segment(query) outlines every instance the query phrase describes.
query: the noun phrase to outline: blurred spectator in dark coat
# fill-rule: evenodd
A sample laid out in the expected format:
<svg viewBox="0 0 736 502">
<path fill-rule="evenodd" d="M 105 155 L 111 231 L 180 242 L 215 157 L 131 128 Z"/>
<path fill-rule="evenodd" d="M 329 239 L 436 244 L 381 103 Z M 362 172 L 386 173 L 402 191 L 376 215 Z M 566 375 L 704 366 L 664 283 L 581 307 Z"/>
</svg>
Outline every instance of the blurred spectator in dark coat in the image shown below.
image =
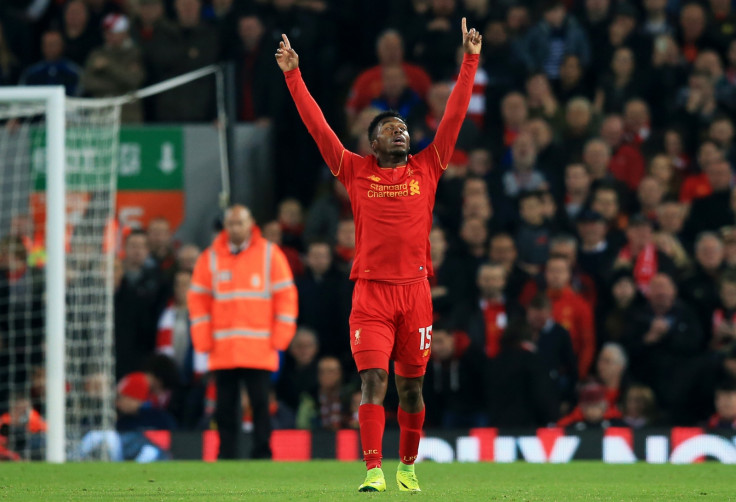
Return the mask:
<svg viewBox="0 0 736 502">
<path fill-rule="evenodd" d="M 705 343 L 710 337 L 712 326 L 712 313 L 719 303 L 718 290 L 719 281 L 724 269 L 724 246 L 718 234 L 711 232 L 704 232 L 698 235 L 695 245 L 695 265 L 691 275 L 683 280 L 680 285 L 682 299 L 691 307 L 698 318 L 702 332 L 706 334 Z"/>
<path fill-rule="evenodd" d="M 116 374 L 118 379 L 129 372 L 138 370 L 146 357 L 152 353 L 155 346 L 156 323 L 160 309 L 162 290 L 160 276 L 156 270 L 146 265 L 149 255 L 149 248 L 146 234 L 142 231 L 133 231 L 127 237 L 125 243 L 125 259 L 119 272 L 116 271 L 115 310 L 115 340 Z"/>
<path fill-rule="evenodd" d="M 630 357 L 632 376 L 653 388 L 658 400 L 666 410 L 670 410 L 676 399 L 672 382 L 679 378 L 686 362 L 702 352 L 703 342 L 703 334 L 697 319 L 690 308 L 678 298 L 675 284 L 671 277 L 665 274 L 659 273 L 652 278 L 648 294 L 648 304 L 632 315 L 630 332 L 622 341 Z"/>
<path fill-rule="evenodd" d="M 19 71 L 19 61 L 11 49 L 11 48 L 3 27 L 0 23 L 0 85 L 5 86 L 15 84 L 17 80 Z"/>
<path fill-rule="evenodd" d="M 629 387 L 625 393 L 622 402 L 622 419 L 627 426 L 634 429 L 638 429 L 657 425 L 659 417 L 659 412 L 654 394 L 651 388 L 643 385 L 635 384 Z"/>
<path fill-rule="evenodd" d="M 317 389 L 317 355 L 319 351 L 319 342 L 316 334 L 311 328 L 300 325 L 285 355 L 283 366 L 280 371 L 276 388 L 278 399 L 286 404 L 293 410 L 299 409 L 301 401 L 307 397 L 315 394 Z"/>
<path fill-rule="evenodd" d="M 576 221 L 580 245 L 577 255 L 577 261 L 582 271 L 591 277 L 599 291 L 603 290 L 613 265 L 618 250 L 608 241 L 606 234 L 606 224 L 601 214 L 590 209 L 586 209 L 581 212 Z"/>
<path fill-rule="evenodd" d="M 90 20 L 89 11 L 87 6 L 83 0 L 74 0 L 67 3 L 64 9 L 63 20 L 63 32 L 65 44 L 65 56 L 79 66 L 83 67 L 88 59 L 89 54 L 103 43 L 102 33 L 102 25 L 91 25 Z"/>
<path fill-rule="evenodd" d="M 140 51 L 129 36 L 129 22 L 127 17 L 119 14 L 110 14 L 103 22 L 105 45 L 92 51 L 87 61 L 81 81 L 84 92 L 92 97 L 98 98 L 120 96 L 137 90 L 145 80 L 145 72 Z M 121 114 L 121 120 L 126 123 L 138 123 L 143 121 L 143 113 L 140 101 L 136 101 L 123 106 Z"/>
<path fill-rule="evenodd" d="M 736 431 L 736 381 L 733 380 L 729 381 L 725 381 L 719 384 L 716 389 L 714 398 L 715 406 L 715 413 L 710 417 L 705 425 L 707 429 L 711 430 L 732 431 Z"/>
<path fill-rule="evenodd" d="M 478 384 L 483 381 L 483 364 L 485 360 L 482 352 L 468 347 L 459 347 L 456 339 L 460 334 L 454 334 L 442 323 L 436 323 L 433 332 L 431 359 L 428 363 L 424 386 L 424 396 L 428 410 L 427 423 L 448 428 L 471 427 L 483 427 L 489 424 L 483 400 L 479 398 L 477 391 Z"/>
<path fill-rule="evenodd" d="M 334 267 L 331 247 L 327 242 L 315 241 L 308 246 L 305 261 L 306 269 L 304 275 L 295 281 L 299 296 L 299 324 L 312 327 L 317 333 L 320 344 L 321 354 L 342 358 L 350 352 L 349 339 L 345 335 L 348 331 L 348 319 L 350 306 L 351 282 Z"/>
<path fill-rule="evenodd" d="M 491 262 L 501 264 L 506 272 L 506 286 L 504 295 L 512 301 L 517 301 L 524 286 L 530 277 L 530 274 L 519 266 L 518 259 L 518 252 L 513 238 L 507 233 L 500 233 L 491 237 L 488 256 Z"/>
<path fill-rule="evenodd" d="M 42 61 L 31 66 L 24 71 L 19 80 L 20 85 L 63 85 L 67 96 L 77 96 L 81 90 L 79 85 L 81 73 L 81 69 L 73 62 L 63 57 L 64 51 L 64 43 L 62 35 L 59 31 L 49 30 L 42 35 L 41 46 L 43 57 Z"/>
<path fill-rule="evenodd" d="M 575 388 L 578 378 L 578 361 L 573 348 L 569 332 L 552 318 L 552 304 L 545 294 L 538 294 L 531 300 L 526 310 L 526 320 L 532 332 L 532 337 L 528 345 L 540 357 L 543 367 L 554 384 L 557 398 L 558 398 L 562 412 L 567 413 L 575 399 Z"/>
<path fill-rule="evenodd" d="M 418 16 L 411 20 L 407 28 L 410 33 L 411 57 L 426 69 L 433 81 L 438 81 L 452 78 L 455 67 L 455 55 L 456 49 L 459 44 L 453 30 L 459 23 L 460 17 L 456 0 L 436 0 L 431 2 L 428 10 L 424 16 Z"/>
<path fill-rule="evenodd" d="M 579 57 L 584 66 L 587 66 L 591 59 L 590 45 L 585 32 L 574 17 L 567 15 L 565 4 L 561 1 L 554 1 L 546 4 L 543 14 L 543 19 L 527 33 L 524 44 L 524 56 L 528 71 L 538 71 L 542 70 L 553 80 L 559 79 L 559 69 L 562 61 L 562 57 L 566 54 L 574 54 Z"/>
<path fill-rule="evenodd" d="M 510 326 L 502 340 L 502 346 L 500 354 L 492 360 L 488 361 L 483 385 L 486 395 L 486 403 L 492 426 L 503 427 L 545 427 L 557 419 L 559 405 L 557 401 L 553 382 L 546 370 L 539 354 L 529 350 L 527 344 L 532 338 L 531 330 L 523 324 L 514 324 Z"/>
<path fill-rule="evenodd" d="M 700 232 L 708 230 L 717 230 L 734 222 L 731 206 L 733 172 L 728 162 L 721 160 L 709 164 L 705 169 L 708 182 L 712 190 L 711 194 L 693 201 L 686 226 L 685 233 L 688 238 L 692 239 Z"/>
<path fill-rule="evenodd" d="M 178 21 L 172 26 L 162 26 L 154 32 L 150 41 L 144 45 L 144 56 L 150 81 L 157 82 L 172 78 L 217 62 L 220 55 L 219 35 L 216 29 L 201 19 L 201 0 L 176 0 L 175 7 Z M 215 118 L 215 89 L 214 78 L 209 76 L 165 92 L 155 97 L 155 120 L 161 122 L 188 122 L 207 121 Z"/>
<path fill-rule="evenodd" d="M 633 313 L 637 311 L 645 301 L 638 291 L 631 271 L 627 269 L 617 269 L 612 275 L 606 286 L 608 290 L 603 296 L 596 316 L 598 339 L 599 346 L 609 341 L 618 343 L 622 343 L 623 339 L 628 336 L 628 332 Z"/>
<path fill-rule="evenodd" d="M 236 66 L 237 117 L 239 121 L 266 124 L 280 115 L 282 107 L 285 106 L 285 91 L 282 84 L 280 71 L 273 64 L 273 51 L 262 20 L 254 14 L 245 14 L 237 22 L 237 38 L 232 47 L 225 47 Z"/>
</svg>

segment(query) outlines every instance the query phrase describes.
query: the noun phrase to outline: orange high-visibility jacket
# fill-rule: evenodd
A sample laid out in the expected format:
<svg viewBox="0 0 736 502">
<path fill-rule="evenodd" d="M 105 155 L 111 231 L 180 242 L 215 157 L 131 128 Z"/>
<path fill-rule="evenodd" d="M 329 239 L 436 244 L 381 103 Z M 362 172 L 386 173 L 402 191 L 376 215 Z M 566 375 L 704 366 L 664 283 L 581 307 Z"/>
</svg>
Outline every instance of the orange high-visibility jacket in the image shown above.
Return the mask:
<svg viewBox="0 0 736 502">
<path fill-rule="evenodd" d="M 278 350 L 286 350 L 295 333 L 298 310 L 297 292 L 287 260 L 280 248 L 262 238 L 259 229 L 254 226 L 249 246 L 235 255 L 229 250 L 227 232 L 221 232 L 210 247 L 201 254 L 195 266 L 188 295 L 188 307 L 191 325 L 191 335 L 195 351 L 209 353 L 209 366 L 211 370 L 239 368 L 261 369 L 274 371 L 278 369 Z"/>
</svg>

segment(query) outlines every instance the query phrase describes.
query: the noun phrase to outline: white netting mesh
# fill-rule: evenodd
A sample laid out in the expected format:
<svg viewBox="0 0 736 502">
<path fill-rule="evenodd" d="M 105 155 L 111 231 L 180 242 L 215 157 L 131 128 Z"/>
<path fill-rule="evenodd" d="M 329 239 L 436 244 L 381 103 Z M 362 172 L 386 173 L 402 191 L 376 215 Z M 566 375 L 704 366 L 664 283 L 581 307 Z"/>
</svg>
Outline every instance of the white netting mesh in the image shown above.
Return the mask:
<svg viewBox="0 0 736 502">
<path fill-rule="evenodd" d="M 83 434 L 92 428 L 112 429 L 114 424 L 113 293 L 113 246 L 110 241 L 113 230 L 120 115 L 119 106 L 79 100 L 66 100 L 66 188 L 65 197 L 67 220 L 65 239 L 66 277 L 66 449 L 71 458 Z M 0 446 L 25 458 L 44 458 L 45 443 L 39 420 L 55 420 L 45 412 L 45 278 L 45 239 L 46 153 L 45 111 L 43 103 L 21 103 L 4 100 L 0 92 L 0 267 L 0 431 Z"/>
</svg>

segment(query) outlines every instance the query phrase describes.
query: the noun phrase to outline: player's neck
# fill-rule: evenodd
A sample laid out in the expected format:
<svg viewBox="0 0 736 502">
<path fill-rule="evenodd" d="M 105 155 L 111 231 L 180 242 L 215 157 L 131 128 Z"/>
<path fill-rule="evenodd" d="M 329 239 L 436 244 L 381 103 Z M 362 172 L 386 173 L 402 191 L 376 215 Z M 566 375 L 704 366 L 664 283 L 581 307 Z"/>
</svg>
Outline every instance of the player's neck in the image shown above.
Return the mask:
<svg viewBox="0 0 736 502">
<path fill-rule="evenodd" d="M 408 156 L 404 154 L 377 154 L 377 163 L 379 167 L 384 168 L 392 168 L 406 165 L 408 160 Z"/>
</svg>

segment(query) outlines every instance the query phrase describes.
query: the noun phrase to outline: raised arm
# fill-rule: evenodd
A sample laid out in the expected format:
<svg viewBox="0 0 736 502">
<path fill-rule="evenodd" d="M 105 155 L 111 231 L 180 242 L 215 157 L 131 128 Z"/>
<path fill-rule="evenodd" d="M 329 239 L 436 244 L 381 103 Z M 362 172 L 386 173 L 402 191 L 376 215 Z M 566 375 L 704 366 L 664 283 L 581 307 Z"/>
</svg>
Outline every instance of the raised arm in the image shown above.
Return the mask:
<svg viewBox="0 0 736 502">
<path fill-rule="evenodd" d="M 316 142 L 321 153 L 332 173 L 336 176 L 343 170 L 344 157 L 348 153 L 334 132 L 328 124 L 320 108 L 307 89 L 298 67 L 300 58 L 291 46 L 287 36 L 283 34 L 275 55 L 278 66 L 284 73 L 287 85 L 301 117 L 310 134 Z"/>
<path fill-rule="evenodd" d="M 469 32 L 466 25 L 466 18 L 462 18 L 462 25 L 463 47 L 465 53 L 457 82 L 451 93 L 432 145 L 438 156 L 441 167 L 445 169 L 453 152 L 461 126 L 466 115 L 472 92 L 475 75 L 479 60 L 482 41 L 482 35 L 472 27 Z"/>
</svg>

